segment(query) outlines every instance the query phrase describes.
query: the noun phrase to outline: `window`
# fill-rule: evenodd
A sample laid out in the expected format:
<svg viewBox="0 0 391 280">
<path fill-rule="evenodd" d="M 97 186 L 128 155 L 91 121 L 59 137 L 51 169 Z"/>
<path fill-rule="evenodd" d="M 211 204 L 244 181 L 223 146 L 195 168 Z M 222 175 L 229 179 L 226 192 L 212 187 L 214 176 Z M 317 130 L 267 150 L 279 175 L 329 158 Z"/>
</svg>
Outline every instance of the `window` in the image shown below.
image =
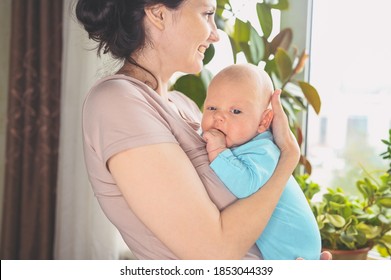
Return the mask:
<svg viewBox="0 0 391 280">
<path fill-rule="evenodd" d="M 391 81 L 389 68 L 391 64 L 391 39 L 388 28 L 391 24 L 391 19 L 388 14 L 391 7 L 391 2 L 387 0 L 359 1 L 355 0 L 331 0 L 325 1 L 313 0 L 313 9 L 311 33 L 310 81 L 317 89 L 322 99 L 322 108 L 319 117 L 310 108 L 308 117 L 307 140 L 307 155 L 313 167 L 311 179 L 324 187 L 342 187 L 346 192 L 354 194 L 356 191 L 355 182 L 364 171 L 373 172 L 386 169 L 386 162 L 378 155 L 385 150 L 385 146 L 380 139 L 388 139 L 388 130 L 391 126 Z"/>
</svg>

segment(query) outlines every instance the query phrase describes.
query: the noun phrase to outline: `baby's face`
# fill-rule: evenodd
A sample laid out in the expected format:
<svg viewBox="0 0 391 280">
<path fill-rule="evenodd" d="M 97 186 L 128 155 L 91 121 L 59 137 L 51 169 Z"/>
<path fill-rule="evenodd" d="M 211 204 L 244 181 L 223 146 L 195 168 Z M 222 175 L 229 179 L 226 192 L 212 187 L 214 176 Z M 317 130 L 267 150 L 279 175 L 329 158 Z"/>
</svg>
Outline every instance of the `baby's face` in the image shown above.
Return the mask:
<svg viewBox="0 0 391 280">
<path fill-rule="evenodd" d="M 240 145 L 248 141 L 257 135 L 259 125 L 261 121 L 262 114 L 266 108 L 268 102 L 261 102 L 261 95 L 254 90 L 254 86 L 249 83 L 245 83 L 232 81 L 226 81 L 224 82 L 212 83 L 208 89 L 208 93 L 204 105 L 204 111 L 201 125 L 203 132 L 212 129 L 216 129 L 220 131 L 225 135 L 227 147 L 232 147 Z"/>
</svg>

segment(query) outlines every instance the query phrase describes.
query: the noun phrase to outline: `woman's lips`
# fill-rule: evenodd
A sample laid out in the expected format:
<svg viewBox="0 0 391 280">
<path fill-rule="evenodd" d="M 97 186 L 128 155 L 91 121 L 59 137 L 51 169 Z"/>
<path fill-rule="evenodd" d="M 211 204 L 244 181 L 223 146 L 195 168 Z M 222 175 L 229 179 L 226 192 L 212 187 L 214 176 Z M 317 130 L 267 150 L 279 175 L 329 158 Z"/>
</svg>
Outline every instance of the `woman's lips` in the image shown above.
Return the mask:
<svg viewBox="0 0 391 280">
<path fill-rule="evenodd" d="M 205 54 L 207 47 L 207 46 L 202 45 L 200 46 L 199 46 L 198 50 L 201 54 Z"/>
</svg>

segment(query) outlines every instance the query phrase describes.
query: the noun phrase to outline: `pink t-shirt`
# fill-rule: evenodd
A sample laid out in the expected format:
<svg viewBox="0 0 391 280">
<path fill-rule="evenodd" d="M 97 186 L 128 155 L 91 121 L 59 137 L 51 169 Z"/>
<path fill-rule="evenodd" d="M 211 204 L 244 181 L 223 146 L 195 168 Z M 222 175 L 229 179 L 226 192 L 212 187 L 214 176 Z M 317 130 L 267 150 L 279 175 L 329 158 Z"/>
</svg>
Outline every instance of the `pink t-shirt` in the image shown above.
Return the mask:
<svg viewBox="0 0 391 280">
<path fill-rule="evenodd" d="M 175 143 L 181 146 L 195 167 L 211 199 L 219 209 L 223 209 L 236 199 L 226 188 L 210 168 L 204 141 L 197 131 L 200 125 L 201 113 L 195 103 L 184 95 L 178 92 L 169 92 L 169 98 L 177 107 L 181 116 L 166 104 L 158 94 L 148 86 L 133 78 L 122 75 L 113 75 L 100 80 L 96 84 L 87 95 L 83 109 L 83 123 L 84 155 L 90 182 L 94 192 L 105 214 L 117 228 L 128 246 L 136 257 L 140 259 L 178 259 L 175 255 L 145 226 L 131 210 L 114 181 L 106 165 L 109 158 L 122 151 L 140 146 L 161 143 Z M 255 245 L 246 255 L 244 259 L 260 259 L 260 253 Z"/>
</svg>

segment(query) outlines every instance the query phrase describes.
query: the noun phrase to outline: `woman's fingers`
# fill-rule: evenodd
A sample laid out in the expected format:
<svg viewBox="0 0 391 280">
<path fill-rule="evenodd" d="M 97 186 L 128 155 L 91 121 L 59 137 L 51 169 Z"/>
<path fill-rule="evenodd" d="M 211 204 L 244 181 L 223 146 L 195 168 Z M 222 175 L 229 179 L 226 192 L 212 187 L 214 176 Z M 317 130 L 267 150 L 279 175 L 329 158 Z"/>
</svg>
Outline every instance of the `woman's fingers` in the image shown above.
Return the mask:
<svg viewBox="0 0 391 280">
<path fill-rule="evenodd" d="M 298 160 L 300 156 L 300 150 L 298 145 L 296 139 L 290 129 L 288 120 L 287 116 L 284 111 L 280 100 L 281 90 L 277 89 L 273 94 L 271 99 L 271 103 L 274 116 L 272 123 L 272 128 L 275 141 L 282 153 L 287 153 L 294 158 Z"/>
<path fill-rule="evenodd" d="M 323 251 L 320 256 L 320 260 L 332 260 L 332 254 L 328 251 Z M 305 259 L 301 257 L 297 257 L 299 258 L 296 258 L 296 260 L 305 260 Z"/>
<path fill-rule="evenodd" d="M 321 254 L 320 259 L 323 260 L 332 260 L 332 254 L 328 251 L 323 251 Z"/>
<path fill-rule="evenodd" d="M 283 110 L 280 99 L 281 91 L 280 89 L 276 89 L 273 94 L 271 99 L 271 103 L 273 110 L 273 111 L 275 114 L 279 114 L 279 113 L 283 112 Z"/>
</svg>

